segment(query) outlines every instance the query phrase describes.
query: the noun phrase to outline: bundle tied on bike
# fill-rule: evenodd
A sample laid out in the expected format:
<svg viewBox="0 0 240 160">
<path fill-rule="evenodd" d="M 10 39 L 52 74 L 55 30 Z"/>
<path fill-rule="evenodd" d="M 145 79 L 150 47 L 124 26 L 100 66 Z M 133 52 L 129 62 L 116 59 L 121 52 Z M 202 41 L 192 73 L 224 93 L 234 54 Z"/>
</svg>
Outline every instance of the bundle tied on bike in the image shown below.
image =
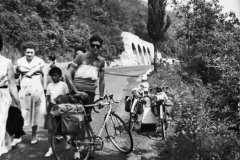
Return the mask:
<svg viewBox="0 0 240 160">
<path fill-rule="evenodd" d="M 168 98 L 165 98 L 162 94 L 158 94 L 152 97 L 152 103 L 151 110 L 155 117 L 159 117 L 160 113 L 160 105 L 161 105 L 165 106 L 163 108 L 165 111 L 165 108 L 168 114 L 171 111 L 167 111 L 168 108 L 165 107 L 169 107 L 174 105 L 173 104 Z"/>
<path fill-rule="evenodd" d="M 137 92 L 135 92 L 134 91 L 133 96 L 126 96 L 125 99 L 125 110 L 126 112 L 130 112 L 131 110 L 132 105 L 133 107 L 134 100 L 137 100 L 136 105 L 134 109 L 134 111 L 138 114 L 142 114 L 144 110 L 144 106 L 142 106 L 146 104 L 146 102 L 143 97 L 139 95 L 141 94 Z"/>
<path fill-rule="evenodd" d="M 77 103 L 74 99 L 72 99 L 71 95 L 67 94 L 68 95 L 61 95 L 56 98 L 60 100 L 60 102 L 52 107 L 51 113 L 55 118 L 56 116 L 55 120 L 57 120 L 61 121 L 60 127 L 59 127 L 58 131 L 64 134 L 84 134 L 85 128 L 85 110 L 82 104 Z M 53 124 L 55 123 L 51 122 L 53 126 Z M 54 128 L 54 126 L 51 127 Z"/>
</svg>

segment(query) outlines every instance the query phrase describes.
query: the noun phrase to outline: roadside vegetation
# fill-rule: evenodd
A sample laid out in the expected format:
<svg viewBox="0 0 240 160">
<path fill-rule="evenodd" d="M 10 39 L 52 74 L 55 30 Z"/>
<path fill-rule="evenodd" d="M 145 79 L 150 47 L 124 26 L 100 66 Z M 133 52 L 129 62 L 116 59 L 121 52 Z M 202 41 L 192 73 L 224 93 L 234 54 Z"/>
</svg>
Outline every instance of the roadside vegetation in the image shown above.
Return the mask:
<svg viewBox="0 0 240 160">
<path fill-rule="evenodd" d="M 218 4 L 217 0 L 209 2 L 202 0 L 198 1 L 194 0 L 190 0 L 188 3 L 182 4 L 175 2 L 175 8 L 178 17 L 182 19 L 182 23 L 177 25 L 179 25 L 174 42 L 178 49 L 179 57 L 182 66 L 164 66 L 159 63 L 158 71 L 151 76 L 150 81 L 151 84 L 156 83 L 170 86 L 168 94 L 174 103 L 174 110 L 173 114 L 175 130 L 175 134 L 168 137 L 164 150 L 159 154 L 162 159 L 171 160 L 236 160 L 240 159 L 240 114 L 239 110 L 240 94 L 239 82 L 240 74 L 239 66 L 240 62 L 240 37 L 239 22 L 234 13 L 224 14 L 220 12 L 222 8 Z"/>
<path fill-rule="evenodd" d="M 147 6 L 143 4 L 140 0 L 76 0 L 4 0 L 0 2 L 0 30 L 3 35 L 5 44 L 3 54 L 12 59 L 15 59 L 21 56 L 21 46 L 24 42 L 29 41 L 36 42 L 39 46 L 37 55 L 45 59 L 51 54 L 55 54 L 59 62 L 64 62 L 72 60 L 74 50 L 72 49 L 77 45 L 81 45 L 87 48 L 89 47 L 88 40 L 92 34 L 98 34 L 103 37 L 105 43 L 102 50 L 102 54 L 109 62 L 119 57 L 118 56 L 124 49 L 121 35 L 122 31 L 128 31 L 140 36 L 144 39 L 147 39 L 146 23 L 147 13 Z"/>
<path fill-rule="evenodd" d="M 217 0 L 205 1 L 207 0 L 190 0 L 184 3 L 180 3 L 176 0 L 172 0 L 174 5 L 174 12 L 166 14 L 171 18 L 171 24 L 168 28 L 167 32 L 164 32 L 164 41 L 157 43 L 155 47 L 167 56 L 177 57 L 181 62 L 181 67 L 158 64 L 157 71 L 150 78 L 150 85 L 155 83 L 171 87 L 167 94 L 170 96 L 174 104 L 174 108 L 173 115 L 175 132 L 168 137 L 164 146 L 164 150 L 159 154 L 162 159 L 171 160 L 240 160 L 240 154 L 240 53 L 240 32 L 239 21 L 233 12 L 222 14 L 222 9 Z M 82 45 L 88 48 L 88 40 L 91 35 L 96 33 L 102 36 L 105 42 L 102 52 L 102 55 L 109 61 L 115 60 L 124 49 L 121 34 L 122 31 L 129 31 L 143 39 L 151 42 L 147 29 L 147 5 L 139 0 L 9 0 L 0 2 L 0 30 L 4 37 L 5 45 L 2 53 L 13 60 L 21 56 L 21 45 L 26 41 L 30 40 L 39 43 L 39 48 L 38 55 L 46 59 L 48 55 L 55 54 L 60 62 L 65 62 L 71 60 L 73 56 L 73 48 L 77 45 Z"/>
</svg>

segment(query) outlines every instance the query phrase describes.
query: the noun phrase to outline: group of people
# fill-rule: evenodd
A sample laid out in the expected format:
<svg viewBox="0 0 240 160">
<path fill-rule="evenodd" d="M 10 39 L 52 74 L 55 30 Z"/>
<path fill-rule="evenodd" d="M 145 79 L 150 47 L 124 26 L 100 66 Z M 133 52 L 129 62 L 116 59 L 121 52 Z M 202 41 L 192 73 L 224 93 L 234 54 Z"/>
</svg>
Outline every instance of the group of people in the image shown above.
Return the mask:
<svg viewBox="0 0 240 160">
<path fill-rule="evenodd" d="M 45 83 L 47 74 L 43 70 L 45 63 L 43 59 L 35 55 L 37 51 L 37 45 L 32 42 L 26 43 L 23 47 L 25 55 L 17 60 L 15 71 L 11 60 L 5 57 L 0 53 L 0 128 L 0 156 L 3 154 L 8 152 L 6 145 L 6 141 L 5 137 L 8 133 L 6 129 L 6 124 L 8 116 L 8 112 L 11 104 L 14 103 L 16 107 L 20 110 L 24 121 L 24 126 L 30 126 L 32 129 L 31 144 L 36 144 L 38 141 L 37 133 L 38 125 L 45 116 L 47 121 L 48 121 L 51 108 L 56 102 L 56 97 L 69 93 L 86 97 L 83 103 L 88 104 L 94 103 L 95 95 L 95 91 L 97 87 L 96 81 L 99 77 L 99 104 L 103 103 L 102 101 L 105 87 L 104 74 L 105 61 L 103 57 L 99 56 L 103 42 L 102 38 L 97 35 L 93 35 L 90 39 L 90 49 L 88 52 L 83 48 L 75 48 L 74 61 L 68 66 L 66 75 L 62 75 L 62 72 L 55 62 L 52 64 L 48 73 L 52 80 L 49 84 Z M 21 137 L 13 137 L 11 144 L 16 145 L 22 141 Z M 15 78 L 20 78 L 20 88 L 17 89 Z M 3 47 L 3 40 L 0 33 L 0 52 Z M 45 156 L 48 157 L 52 155 L 51 146 Z M 92 110 L 87 110 L 87 112 L 90 116 Z M 91 122 L 91 116 L 88 118 Z M 65 83 L 62 79 L 66 81 Z"/>
</svg>

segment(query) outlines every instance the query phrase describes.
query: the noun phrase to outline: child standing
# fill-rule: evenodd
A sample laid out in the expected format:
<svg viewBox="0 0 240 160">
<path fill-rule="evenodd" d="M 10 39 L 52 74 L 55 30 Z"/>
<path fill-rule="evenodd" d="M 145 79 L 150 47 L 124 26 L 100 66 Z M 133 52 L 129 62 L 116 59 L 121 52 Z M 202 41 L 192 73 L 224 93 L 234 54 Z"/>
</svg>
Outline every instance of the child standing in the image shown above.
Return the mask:
<svg viewBox="0 0 240 160">
<path fill-rule="evenodd" d="M 61 81 L 62 73 L 61 69 L 57 67 L 52 67 L 49 72 L 50 77 L 51 75 L 52 81 L 47 87 L 47 94 L 46 92 L 47 100 L 47 113 L 46 122 L 48 122 L 49 121 L 51 117 L 50 112 L 53 105 L 56 104 L 55 99 L 57 97 L 60 95 L 64 95 L 70 92 L 69 91 L 67 84 L 65 82 Z M 49 157 L 53 154 L 52 149 L 50 146 L 49 149 L 47 153 L 46 152 L 45 157 Z M 45 124 L 45 128 L 47 126 L 48 130 L 49 129 L 51 128 L 48 128 L 47 124 Z M 49 141 L 50 143 L 50 138 Z"/>
</svg>

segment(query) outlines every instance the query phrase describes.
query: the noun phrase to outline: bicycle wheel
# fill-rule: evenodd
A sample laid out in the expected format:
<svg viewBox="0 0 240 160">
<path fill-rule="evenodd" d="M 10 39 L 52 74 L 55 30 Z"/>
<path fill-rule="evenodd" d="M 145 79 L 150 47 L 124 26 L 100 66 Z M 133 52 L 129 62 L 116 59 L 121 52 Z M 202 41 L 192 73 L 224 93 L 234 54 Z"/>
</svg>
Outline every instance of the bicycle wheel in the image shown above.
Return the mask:
<svg viewBox="0 0 240 160">
<path fill-rule="evenodd" d="M 165 139 L 166 135 L 166 117 L 165 110 L 161 104 L 160 107 L 160 120 L 161 126 L 162 138 Z"/>
<path fill-rule="evenodd" d="M 124 122 L 118 115 L 113 112 L 110 115 L 108 120 L 105 126 L 105 130 L 106 130 L 108 137 L 115 147 L 120 151 L 127 154 L 131 152 L 133 149 L 133 139 L 131 133 Z M 106 119 L 106 116 L 105 117 Z"/>
<path fill-rule="evenodd" d="M 162 138 L 165 139 L 166 135 L 166 127 L 165 120 L 163 119 L 161 119 L 161 128 L 162 134 Z"/>
<path fill-rule="evenodd" d="M 53 130 L 53 131 L 50 132 L 50 141 L 53 152 L 54 158 L 57 160 L 76 160 L 74 159 L 81 160 L 87 160 L 90 154 L 91 148 L 93 143 L 91 134 L 87 126 L 85 129 L 85 137 L 76 135 L 64 135 L 59 132 L 60 122 L 60 120 L 53 118 L 52 121 L 55 121 L 55 126 Z"/>
</svg>

